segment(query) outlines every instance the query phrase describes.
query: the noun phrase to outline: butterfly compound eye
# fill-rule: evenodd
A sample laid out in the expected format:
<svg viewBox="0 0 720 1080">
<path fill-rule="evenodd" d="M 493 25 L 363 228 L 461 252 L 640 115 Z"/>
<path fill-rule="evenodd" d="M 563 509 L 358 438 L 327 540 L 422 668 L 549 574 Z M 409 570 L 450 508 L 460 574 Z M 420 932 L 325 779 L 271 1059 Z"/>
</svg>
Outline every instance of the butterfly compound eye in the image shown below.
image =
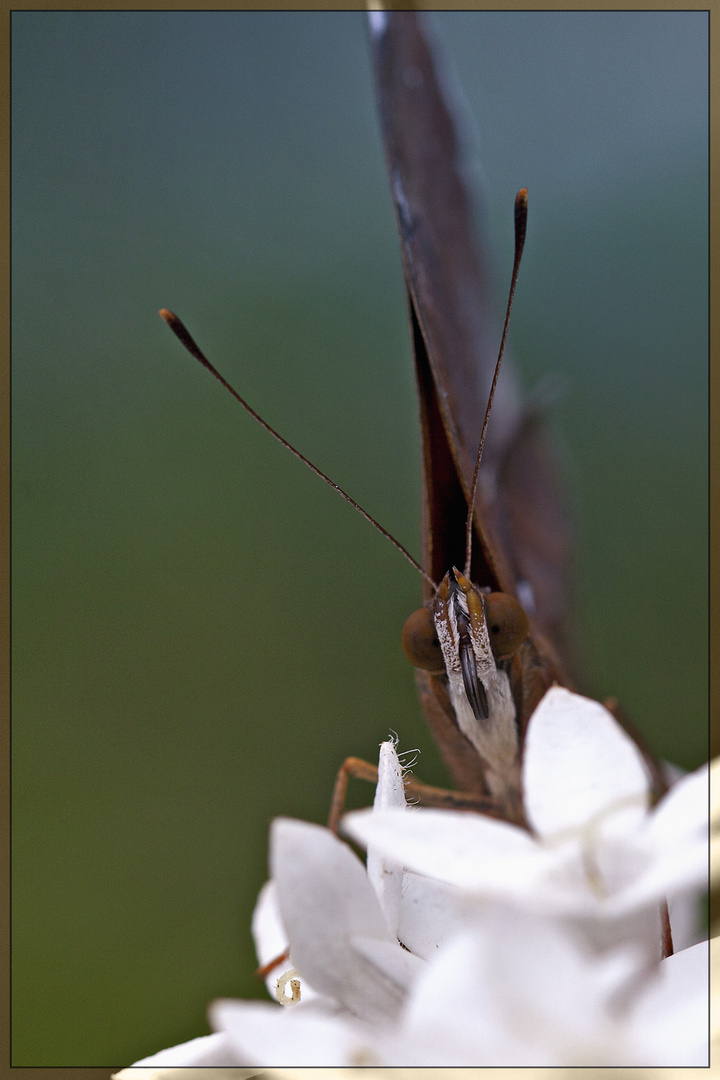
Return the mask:
<svg viewBox="0 0 720 1080">
<path fill-rule="evenodd" d="M 508 658 L 516 652 L 528 634 L 529 626 L 527 616 L 524 610 L 515 598 L 505 593 L 490 593 L 485 598 L 486 624 L 493 653 L 496 659 Z"/>
<path fill-rule="evenodd" d="M 402 646 L 406 656 L 412 665 L 427 671 L 437 673 L 445 671 L 445 664 L 441 648 L 438 640 L 432 615 L 428 609 L 420 608 L 411 614 L 406 621 L 402 633 Z"/>
</svg>

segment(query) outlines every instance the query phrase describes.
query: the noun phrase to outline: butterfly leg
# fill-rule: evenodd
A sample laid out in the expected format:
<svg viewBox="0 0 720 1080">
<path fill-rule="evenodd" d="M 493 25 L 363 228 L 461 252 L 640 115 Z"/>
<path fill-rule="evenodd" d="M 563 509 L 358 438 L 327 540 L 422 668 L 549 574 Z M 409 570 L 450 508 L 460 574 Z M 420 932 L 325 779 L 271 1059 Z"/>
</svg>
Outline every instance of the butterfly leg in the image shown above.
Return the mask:
<svg viewBox="0 0 720 1080">
<path fill-rule="evenodd" d="M 361 759 L 349 756 L 341 765 L 336 776 L 331 802 L 328 820 L 328 828 L 338 836 L 339 830 L 339 821 L 345 806 L 348 784 L 351 777 L 376 784 L 378 780 L 378 767 Z"/>
<path fill-rule="evenodd" d="M 289 960 L 290 951 L 289 948 L 282 953 L 272 959 L 264 965 L 258 968 L 254 973 L 256 977 L 263 981 L 265 980 L 274 968 L 279 966 Z"/>
<path fill-rule="evenodd" d="M 494 816 L 502 817 L 493 801 L 487 796 L 482 796 L 440 788 L 425 784 L 411 776 L 407 775 L 403 778 L 406 796 L 424 805 L 438 808 L 472 810 Z M 378 778 L 378 767 L 354 756 L 345 760 L 338 771 L 333 792 L 327 827 L 337 835 L 339 831 L 339 821 L 344 809 L 348 785 L 350 778 L 358 779 L 377 784 Z"/>
</svg>

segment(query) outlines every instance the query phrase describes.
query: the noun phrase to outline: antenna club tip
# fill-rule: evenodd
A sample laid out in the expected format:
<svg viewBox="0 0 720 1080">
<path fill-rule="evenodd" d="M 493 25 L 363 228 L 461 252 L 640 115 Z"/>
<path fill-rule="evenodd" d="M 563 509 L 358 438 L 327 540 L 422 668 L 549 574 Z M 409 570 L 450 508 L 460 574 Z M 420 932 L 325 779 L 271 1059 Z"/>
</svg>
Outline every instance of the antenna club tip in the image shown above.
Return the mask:
<svg viewBox="0 0 720 1080">
<path fill-rule="evenodd" d="M 525 236 L 528 213 L 528 194 L 527 189 L 523 188 L 516 195 L 514 210 L 516 245 L 516 256 L 518 259 L 524 245 Z"/>
<path fill-rule="evenodd" d="M 182 321 L 175 313 L 168 309 L 162 308 L 157 312 L 169 327 L 189 349 L 190 345 L 186 343 L 192 340 Z M 192 341 L 193 347 L 197 348 Z"/>
</svg>

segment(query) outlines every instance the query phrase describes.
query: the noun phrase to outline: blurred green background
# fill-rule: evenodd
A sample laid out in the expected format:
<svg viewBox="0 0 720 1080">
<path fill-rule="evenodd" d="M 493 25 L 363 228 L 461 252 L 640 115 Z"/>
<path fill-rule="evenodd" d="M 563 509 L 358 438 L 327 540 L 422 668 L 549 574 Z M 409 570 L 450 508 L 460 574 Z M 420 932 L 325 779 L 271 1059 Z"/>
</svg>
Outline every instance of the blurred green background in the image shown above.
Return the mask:
<svg viewBox="0 0 720 1080">
<path fill-rule="evenodd" d="M 323 822 L 337 766 L 348 753 L 372 758 L 390 729 L 422 753 L 415 772 L 427 781 L 446 782 L 422 719 L 398 634 L 420 595 L 420 582 L 391 546 L 248 419 L 180 347 L 155 313 L 160 305 L 177 309 L 208 353 L 257 409 L 415 552 L 419 551 L 419 441 L 399 253 L 375 113 L 364 17 L 354 13 L 13 13 L 14 909 L 13 1065 L 119 1065 L 206 1031 L 205 1006 L 214 996 L 266 996 L 254 979 L 249 921 L 265 873 L 268 823 L 278 813 Z M 578 603 L 589 692 L 616 695 L 662 755 L 689 769 L 707 757 L 707 15 L 703 13 L 519 13 L 450 13 L 434 20 L 465 93 L 487 194 L 488 228 L 503 303 L 512 259 L 512 204 L 519 186 L 530 188 L 530 229 L 510 337 L 528 391 L 550 376 L 561 386 L 555 421 L 574 493 L 578 526 Z"/>
</svg>

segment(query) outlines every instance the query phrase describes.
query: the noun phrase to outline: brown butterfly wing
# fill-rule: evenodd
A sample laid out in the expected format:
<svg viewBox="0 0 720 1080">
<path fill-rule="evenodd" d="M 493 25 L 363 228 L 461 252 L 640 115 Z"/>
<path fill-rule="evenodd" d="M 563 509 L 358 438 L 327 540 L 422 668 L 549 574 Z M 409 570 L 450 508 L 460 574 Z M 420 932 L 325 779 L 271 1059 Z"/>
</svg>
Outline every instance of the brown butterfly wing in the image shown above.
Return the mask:
<svg viewBox="0 0 720 1080">
<path fill-rule="evenodd" d="M 499 323 L 491 311 L 486 266 L 476 239 L 474 207 L 464 178 L 462 144 L 425 19 L 413 11 L 371 14 L 371 38 L 382 131 L 404 263 L 419 395 L 423 446 L 423 556 L 430 575 L 438 582 L 452 565 L 463 567 L 466 508 L 476 452 L 500 339 Z M 532 629 L 527 670 L 545 669 L 547 677 L 565 680 L 560 659 L 565 648 L 570 532 L 564 496 L 541 417 L 519 404 L 510 364 L 504 360 L 489 426 L 476 507 L 472 578 L 476 583 L 516 595 L 528 610 Z"/>
</svg>

